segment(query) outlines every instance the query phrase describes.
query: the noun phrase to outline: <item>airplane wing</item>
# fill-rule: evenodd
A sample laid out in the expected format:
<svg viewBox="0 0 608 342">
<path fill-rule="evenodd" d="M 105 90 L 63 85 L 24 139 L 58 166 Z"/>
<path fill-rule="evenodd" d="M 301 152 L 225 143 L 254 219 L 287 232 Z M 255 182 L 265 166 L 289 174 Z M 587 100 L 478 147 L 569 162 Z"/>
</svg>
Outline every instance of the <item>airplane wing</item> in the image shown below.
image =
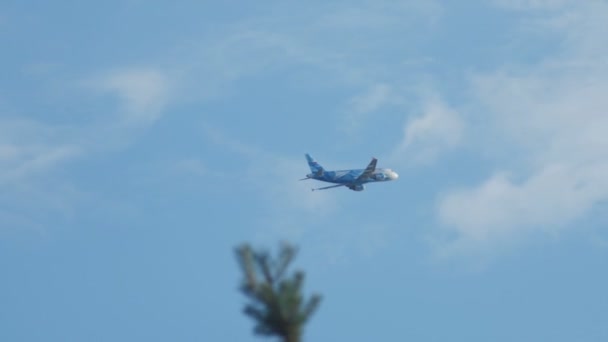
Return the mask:
<svg viewBox="0 0 608 342">
<path fill-rule="evenodd" d="M 357 181 L 370 177 L 372 175 L 376 168 L 377 160 L 376 158 L 372 158 L 371 162 L 368 165 L 364 171 L 356 180 Z"/>
<path fill-rule="evenodd" d="M 337 184 L 339 185 L 328 186 L 319 188 L 315 188 L 311 189 L 313 191 L 318 190 L 322 190 L 327 189 L 334 188 L 342 186 L 344 186 L 347 184 Z"/>
</svg>

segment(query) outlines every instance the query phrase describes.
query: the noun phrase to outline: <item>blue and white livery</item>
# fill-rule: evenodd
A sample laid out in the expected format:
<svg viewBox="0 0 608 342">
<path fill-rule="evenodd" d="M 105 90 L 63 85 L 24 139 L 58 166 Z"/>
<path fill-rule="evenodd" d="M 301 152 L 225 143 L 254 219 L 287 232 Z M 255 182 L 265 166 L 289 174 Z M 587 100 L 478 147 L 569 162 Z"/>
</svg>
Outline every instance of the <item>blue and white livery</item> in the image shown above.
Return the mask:
<svg viewBox="0 0 608 342">
<path fill-rule="evenodd" d="M 340 170 L 332 171 L 327 171 L 308 154 L 305 154 L 311 173 L 301 180 L 313 179 L 336 184 L 335 185 L 313 189 L 313 191 L 334 188 L 344 186 L 355 191 L 361 191 L 365 190 L 364 183 L 379 182 L 395 180 L 399 177 L 397 173 L 390 169 L 375 168 L 378 160 L 374 157 L 365 169 Z"/>
</svg>

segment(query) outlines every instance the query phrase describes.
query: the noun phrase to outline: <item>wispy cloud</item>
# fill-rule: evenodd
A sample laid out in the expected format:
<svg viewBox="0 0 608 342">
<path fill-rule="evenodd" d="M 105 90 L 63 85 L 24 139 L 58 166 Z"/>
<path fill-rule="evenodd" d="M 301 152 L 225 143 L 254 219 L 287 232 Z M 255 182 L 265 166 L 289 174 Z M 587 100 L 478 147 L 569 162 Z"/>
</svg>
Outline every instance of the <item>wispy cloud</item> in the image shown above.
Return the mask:
<svg viewBox="0 0 608 342">
<path fill-rule="evenodd" d="M 215 128 L 205 127 L 204 135 L 210 143 L 223 150 L 227 154 L 235 154 L 244 162 L 244 166 L 238 169 L 238 174 L 228 175 L 250 190 L 255 192 L 261 209 L 260 224 L 265 228 L 256 232 L 256 239 L 261 240 L 275 239 L 279 236 L 293 240 L 299 240 L 309 235 L 318 224 L 332 214 L 339 210 L 340 202 L 336 200 L 337 192 L 325 191 L 312 192 L 311 188 L 318 185 L 309 180 L 303 181 L 298 180 L 309 172 L 304 155 L 299 158 L 292 156 L 288 157 L 264 150 L 252 143 L 238 140 Z"/>
<path fill-rule="evenodd" d="M 24 119 L 34 114 L 15 110 L 21 118 L 0 118 L 0 187 L 4 191 L 0 203 L 3 208 L 0 214 L 10 220 L 15 225 L 45 226 L 44 221 L 54 214 L 56 219 L 68 217 L 76 205 L 76 198 L 80 195 L 75 183 L 64 176 L 70 172 L 69 163 L 93 156 L 97 153 L 125 146 L 133 140 L 132 131 L 143 124 L 149 124 L 158 119 L 169 100 L 170 85 L 166 76 L 159 71 L 147 68 L 132 68 L 115 70 L 93 78 L 82 76 L 85 81 L 84 91 L 108 93 L 117 96 L 121 102 L 121 108 L 117 109 L 109 106 L 111 115 L 104 115 L 102 119 L 97 121 L 84 119 L 78 123 L 64 125 L 38 119 Z M 58 87 L 66 86 L 66 83 L 57 82 Z M 54 74 L 48 73 L 47 77 L 52 78 Z M 121 120 L 116 120 L 116 116 L 122 116 Z"/>
<path fill-rule="evenodd" d="M 297 179 L 310 172 L 303 155 L 299 158 L 276 157 L 272 164 L 274 169 L 271 173 L 276 183 L 271 186 L 271 195 L 283 204 L 294 210 L 301 211 L 306 214 L 324 215 L 338 208 L 338 202 L 333 200 L 335 194 L 328 192 L 312 192 L 311 188 L 319 185 L 309 181 L 298 181 Z"/>
<path fill-rule="evenodd" d="M 318 16 L 319 27 L 346 30 L 356 30 L 363 29 L 369 32 L 371 30 L 382 30 L 402 26 L 405 20 L 424 18 L 432 22 L 436 21 L 443 13 L 443 9 L 441 5 L 438 1 L 424 1 L 410 0 L 397 2 L 391 1 L 354 1 L 350 2 L 345 6 L 331 6 L 325 9 L 323 14 Z"/>
<path fill-rule="evenodd" d="M 42 222 L 51 215 L 58 215 L 62 217 L 68 217 L 72 213 L 70 207 L 79 195 L 72 187 L 55 176 L 65 168 L 66 164 L 82 156 L 85 151 L 73 138 L 71 128 L 55 126 L 31 120 L 17 119 L 0 119 L 0 230 L 17 228 L 42 229 Z"/>
<path fill-rule="evenodd" d="M 10 149 L 18 152 L 11 157 L 0 160 L 3 170 L 0 174 L 0 182 L 15 181 L 39 173 L 46 171 L 46 170 L 72 158 L 80 153 L 80 149 L 76 147 L 72 146 L 38 147 L 19 147 L 11 146 Z"/>
<path fill-rule="evenodd" d="M 40 173 L 44 173 L 66 161 L 70 160 L 79 155 L 82 151 L 79 146 L 63 137 L 60 132 L 66 133 L 65 130 L 32 121 L 22 120 L 0 120 L 0 184 L 7 182 L 14 182 Z"/>
<path fill-rule="evenodd" d="M 337 229 L 329 229 L 325 231 L 319 232 L 319 239 L 315 241 L 315 245 L 310 247 L 312 250 L 321 255 L 321 264 L 317 266 L 320 272 L 324 272 L 331 271 L 335 265 L 340 265 L 351 264 L 355 260 L 362 258 L 372 258 L 389 244 L 389 237 L 390 233 L 386 227 L 376 223 L 374 224 L 359 223 L 350 226 L 348 231 Z"/>
<path fill-rule="evenodd" d="M 493 0 L 493 3 L 496 5 L 506 9 L 519 10 L 554 10 L 559 9 L 568 4 L 572 4 L 578 1 L 568 0 Z"/>
<path fill-rule="evenodd" d="M 608 163 L 580 168 L 569 165 L 546 165 L 523 181 L 517 182 L 504 173 L 497 173 L 478 187 L 459 191 L 453 191 L 440 202 L 440 218 L 447 223 L 451 223 L 462 237 L 480 242 L 487 242 L 497 238 L 502 238 L 518 231 L 528 230 L 555 231 L 562 229 L 574 219 L 588 212 L 593 204 L 608 197 L 608 177 L 603 176 L 608 170 Z"/>
<path fill-rule="evenodd" d="M 377 110 L 384 105 L 391 101 L 391 96 L 392 92 L 390 86 L 386 84 L 379 83 L 373 85 L 364 93 L 351 99 L 350 103 L 352 111 L 362 114 L 369 113 Z"/>
<path fill-rule="evenodd" d="M 395 40 L 417 35 L 418 29 L 431 27 L 443 15 L 443 9 L 438 1 L 380 1 L 358 0 L 344 3 L 320 3 L 315 5 L 290 3 L 272 5 L 271 15 L 260 15 L 221 29 L 220 34 L 207 35 L 203 34 L 196 49 L 189 40 L 184 60 L 180 62 L 180 74 L 185 75 L 186 82 L 197 85 L 197 93 L 189 96 L 205 97 L 226 90 L 233 82 L 263 72 L 269 72 L 288 67 L 293 68 L 292 77 L 300 77 L 307 82 L 314 76 L 314 87 L 333 87 L 346 84 L 364 88 L 395 76 L 395 66 L 401 66 L 401 60 L 387 62 L 378 59 L 375 52 L 390 49 L 409 51 L 408 44 L 395 44 Z M 420 60 L 425 58 L 414 50 L 402 60 Z M 310 68 L 316 71 L 313 76 L 306 71 Z M 360 44 L 363 39 L 367 44 Z"/>
<path fill-rule="evenodd" d="M 371 117 L 384 107 L 393 104 L 397 104 L 400 100 L 390 85 L 383 83 L 377 83 L 371 85 L 363 92 L 352 97 L 347 103 L 344 116 L 344 124 L 339 127 L 351 132 L 355 132 Z"/>
<path fill-rule="evenodd" d="M 427 163 L 433 161 L 440 153 L 457 147 L 463 139 L 465 127 L 465 123 L 457 111 L 449 107 L 436 97 L 427 101 L 423 106 L 421 115 L 410 118 L 405 124 L 403 130 L 403 137 L 401 141 L 395 148 L 392 154 L 391 158 L 396 161 L 401 161 L 406 159 L 413 160 L 417 163 Z"/>
<path fill-rule="evenodd" d="M 280 210 L 275 210 L 283 215 L 291 215 L 296 212 L 320 214 L 332 209 L 331 200 L 332 192 L 311 192 L 311 181 L 297 181 L 309 172 L 304 155 L 299 158 L 282 156 L 262 149 L 251 143 L 247 143 L 231 137 L 216 129 L 205 127 L 205 137 L 213 144 L 231 153 L 237 154 L 246 161 L 247 165 L 245 172 L 240 175 L 246 178 L 269 200 Z"/>
<path fill-rule="evenodd" d="M 152 123 L 160 118 L 163 110 L 168 103 L 171 89 L 171 84 L 167 75 L 160 70 L 155 68 L 142 68 L 136 67 L 110 71 L 98 77 L 91 81 L 93 86 L 104 92 L 107 92 L 115 95 L 122 101 L 123 111 L 127 122 L 138 123 Z"/>
<path fill-rule="evenodd" d="M 560 55 L 549 57 L 537 66 L 504 69 L 488 74 L 478 74 L 473 80 L 475 99 L 489 124 L 483 126 L 491 132 L 476 132 L 486 139 L 477 141 L 487 149 L 517 151 L 505 160 L 498 160 L 499 170 L 477 186 L 448 192 L 440 200 L 438 206 L 439 217 L 447 230 L 456 234 L 450 244 L 477 248 L 510 240 L 521 235 L 543 232 L 556 233 L 590 212 L 595 205 L 608 198 L 608 139 L 605 134 L 608 130 L 608 121 L 604 109 L 608 107 L 608 66 L 604 60 L 608 26 L 601 29 L 598 22 L 608 15 L 608 4 L 600 5 L 596 2 L 580 3 L 572 14 L 578 18 L 547 29 L 556 30 L 565 36 L 584 35 L 582 40 L 565 40 Z M 557 11 L 554 18 L 562 18 L 564 13 Z"/>
</svg>

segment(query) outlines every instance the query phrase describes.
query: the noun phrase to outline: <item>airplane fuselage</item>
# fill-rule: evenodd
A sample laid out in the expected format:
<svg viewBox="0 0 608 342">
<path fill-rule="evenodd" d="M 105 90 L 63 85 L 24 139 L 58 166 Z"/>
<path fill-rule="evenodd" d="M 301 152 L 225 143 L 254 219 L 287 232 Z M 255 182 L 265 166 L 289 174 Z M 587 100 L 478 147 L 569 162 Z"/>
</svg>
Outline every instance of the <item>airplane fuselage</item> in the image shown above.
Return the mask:
<svg viewBox="0 0 608 342">
<path fill-rule="evenodd" d="M 339 184 L 363 184 L 371 182 L 386 181 L 394 180 L 398 178 L 398 175 L 390 169 L 376 169 L 370 176 L 363 179 L 357 180 L 364 171 L 364 169 L 354 169 L 352 170 L 346 170 L 324 171 L 321 175 L 309 174 L 306 177 L 321 181 Z"/>
<path fill-rule="evenodd" d="M 311 171 L 303 180 L 308 179 L 312 179 L 335 184 L 335 185 L 314 189 L 312 190 L 320 190 L 344 186 L 355 191 L 360 191 L 364 190 L 364 184 L 374 182 L 381 182 L 394 180 L 398 178 L 398 174 L 392 170 L 387 168 L 376 168 L 377 159 L 373 157 L 366 169 L 336 170 L 326 170 L 313 159 L 310 155 L 306 154 L 306 158 Z"/>
<path fill-rule="evenodd" d="M 377 169 L 368 177 L 361 179 L 359 179 L 365 170 L 363 169 L 354 169 L 352 170 L 346 170 L 324 171 L 320 174 L 308 174 L 307 178 L 313 179 L 330 183 L 338 184 L 342 184 L 352 190 L 357 191 L 361 191 L 365 189 L 364 184 L 374 182 L 382 182 L 394 180 L 398 178 L 398 174 L 390 169 Z"/>
</svg>

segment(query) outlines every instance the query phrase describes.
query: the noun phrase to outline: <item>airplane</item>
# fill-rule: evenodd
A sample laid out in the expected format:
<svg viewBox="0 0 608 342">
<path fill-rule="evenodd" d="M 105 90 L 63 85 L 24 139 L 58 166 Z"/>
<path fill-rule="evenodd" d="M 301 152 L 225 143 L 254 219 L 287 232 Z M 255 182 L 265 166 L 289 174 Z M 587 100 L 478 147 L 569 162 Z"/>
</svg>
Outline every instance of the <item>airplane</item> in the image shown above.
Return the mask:
<svg viewBox="0 0 608 342">
<path fill-rule="evenodd" d="M 308 154 L 305 154 L 311 173 L 305 176 L 307 177 L 299 180 L 313 179 L 331 183 L 336 183 L 336 185 L 329 186 L 318 188 L 313 188 L 312 191 L 318 190 L 322 190 L 344 186 L 354 191 L 363 191 L 365 188 L 364 183 L 388 181 L 395 180 L 399 177 L 397 173 L 390 169 L 375 168 L 378 160 L 374 157 L 365 169 L 340 170 L 332 171 L 327 171 Z"/>
</svg>

